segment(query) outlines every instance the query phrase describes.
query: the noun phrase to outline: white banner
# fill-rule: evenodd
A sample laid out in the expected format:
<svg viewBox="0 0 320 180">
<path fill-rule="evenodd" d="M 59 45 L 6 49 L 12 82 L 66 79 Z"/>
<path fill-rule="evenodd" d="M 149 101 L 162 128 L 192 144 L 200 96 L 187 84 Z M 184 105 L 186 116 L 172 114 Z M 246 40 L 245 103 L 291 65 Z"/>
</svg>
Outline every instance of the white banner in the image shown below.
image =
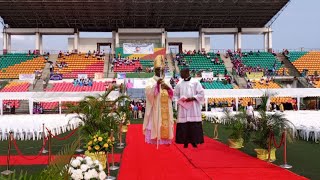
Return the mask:
<svg viewBox="0 0 320 180">
<path fill-rule="evenodd" d="M 78 74 L 78 79 L 87 79 L 88 77 L 88 75 L 86 74 Z"/>
<path fill-rule="evenodd" d="M 154 47 L 153 43 L 123 43 L 123 53 L 126 54 L 154 54 Z"/>
<path fill-rule="evenodd" d="M 19 80 L 28 81 L 36 79 L 35 78 L 35 74 L 19 74 Z"/>
<path fill-rule="evenodd" d="M 213 72 L 202 72 L 202 78 L 213 78 Z"/>
</svg>

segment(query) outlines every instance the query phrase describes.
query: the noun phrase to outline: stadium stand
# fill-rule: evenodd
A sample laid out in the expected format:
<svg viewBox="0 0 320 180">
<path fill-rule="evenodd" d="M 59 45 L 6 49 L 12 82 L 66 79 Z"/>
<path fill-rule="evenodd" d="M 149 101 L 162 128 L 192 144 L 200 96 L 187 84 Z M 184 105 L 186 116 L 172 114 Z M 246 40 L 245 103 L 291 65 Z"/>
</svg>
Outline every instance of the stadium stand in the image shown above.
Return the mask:
<svg viewBox="0 0 320 180">
<path fill-rule="evenodd" d="M 0 66 L 1 70 L 0 74 L 0 78 L 9 79 L 19 78 L 19 74 L 34 74 L 35 70 L 41 69 L 42 70 L 44 66 L 45 59 L 42 56 L 38 57 L 32 55 L 24 54 L 8 54 L 6 55 L 0 56 Z"/>
<path fill-rule="evenodd" d="M 272 69 L 276 64 L 276 70 L 282 67 L 280 61 L 278 61 L 276 57 L 271 53 L 265 52 L 262 52 L 258 53 L 253 53 L 251 56 L 250 53 L 246 53 L 248 54 L 247 56 L 243 56 L 242 59 L 243 64 L 244 64 L 247 66 L 256 67 L 260 66 L 261 68 L 265 68 Z"/>
<path fill-rule="evenodd" d="M 46 89 L 47 92 L 75 92 L 92 91 L 104 91 L 106 90 L 106 86 L 111 83 L 104 82 L 98 81 L 100 82 L 93 82 L 93 86 L 75 86 L 70 82 L 54 83 L 52 88 L 50 89 Z"/>
<path fill-rule="evenodd" d="M 299 72 L 301 73 L 305 70 L 308 70 L 306 75 L 315 75 L 313 74 L 317 71 L 319 74 L 320 70 L 320 52 L 309 52 L 303 55 L 298 58 L 292 63 Z M 291 59 L 291 56 L 290 57 Z"/>
<path fill-rule="evenodd" d="M 53 87 L 50 89 L 46 89 L 46 92 L 80 92 L 99 91 L 105 91 L 107 87 L 111 86 L 111 82 L 103 82 L 99 81 L 97 82 L 93 82 L 93 86 L 74 86 L 71 82 L 53 83 Z M 51 110 L 56 108 L 57 106 L 58 108 L 58 102 L 42 102 L 41 105 L 45 110 Z"/>
<path fill-rule="evenodd" d="M 26 82 L 17 82 L 13 81 L 6 85 L 0 92 L 27 92 L 29 89 L 30 83 Z M 3 100 L 3 104 L 6 105 L 10 105 L 12 107 L 14 104 L 15 108 L 19 108 L 20 104 L 19 100 Z"/>
<path fill-rule="evenodd" d="M 59 69 L 58 72 L 59 73 L 63 74 L 63 78 L 77 78 L 79 73 L 80 74 L 87 74 L 89 78 L 93 78 L 94 77 L 94 73 L 99 73 L 103 72 L 104 65 L 104 61 L 96 57 L 89 56 L 87 59 L 84 54 L 79 55 L 77 54 L 73 54 L 69 56 L 63 56 L 57 59 L 59 63 L 63 62 L 67 63 L 68 67 L 64 67 L 60 69 L 56 66 L 55 69 Z"/>
<path fill-rule="evenodd" d="M 221 81 L 214 81 L 212 82 L 203 82 L 201 83 L 205 89 L 233 89 L 233 86 L 230 84 L 226 84 Z"/>
<path fill-rule="evenodd" d="M 309 52 L 300 52 L 292 51 L 294 52 L 289 52 L 289 54 L 287 56 L 289 61 L 293 63 L 294 62 L 300 58 L 308 53 Z"/>
<path fill-rule="evenodd" d="M 267 81 L 265 80 L 253 80 L 252 83 L 253 87 L 252 85 L 253 89 L 270 89 L 281 88 L 278 84 L 272 81 L 272 80 L 267 83 Z"/>
<path fill-rule="evenodd" d="M 214 74 L 220 73 L 218 74 L 222 74 L 224 73 L 226 68 L 221 58 L 215 54 L 211 53 L 207 53 L 210 55 L 210 59 L 205 56 L 201 54 L 193 54 L 195 55 L 187 54 L 178 55 L 183 57 L 179 59 L 178 60 L 180 69 L 185 67 L 189 67 L 190 70 L 200 71 L 203 70 L 208 71 L 212 70 Z M 218 63 L 212 62 L 212 59 L 216 59 L 214 58 L 218 58 Z"/>
</svg>

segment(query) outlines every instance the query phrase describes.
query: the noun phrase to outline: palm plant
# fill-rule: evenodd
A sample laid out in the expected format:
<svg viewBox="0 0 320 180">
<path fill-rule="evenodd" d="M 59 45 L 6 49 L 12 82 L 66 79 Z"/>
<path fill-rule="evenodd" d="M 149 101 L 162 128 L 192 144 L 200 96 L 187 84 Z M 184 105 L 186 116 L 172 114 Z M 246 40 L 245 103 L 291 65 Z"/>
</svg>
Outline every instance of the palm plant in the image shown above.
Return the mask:
<svg viewBox="0 0 320 180">
<path fill-rule="evenodd" d="M 225 121 L 228 124 L 227 129 L 231 129 L 232 132 L 229 138 L 234 139 L 238 139 L 243 138 L 246 140 L 248 140 L 250 136 L 249 129 L 247 129 L 247 118 L 245 110 L 242 110 L 238 113 L 234 115 L 233 115 L 230 113 L 232 112 L 227 109 L 225 109 L 224 112 L 224 117 L 223 117 Z"/>
<path fill-rule="evenodd" d="M 109 89 L 103 94 L 96 97 L 94 96 L 88 96 L 81 100 L 78 105 L 76 105 L 69 103 L 66 105 L 67 109 L 67 113 L 76 113 L 78 118 L 83 121 L 83 125 L 81 130 L 85 136 L 93 135 L 98 131 L 106 133 L 111 131 L 112 128 L 116 133 L 118 129 L 118 124 L 120 120 L 120 109 L 118 106 L 122 100 L 123 101 L 130 98 L 124 95 L 120 95 L 114 100 L 110 100 L 108 97 L 112 91 L 118 87 L 114 86 Z"/>
<path fill-rule="evenodd" d="M 271 95 L 266 94 L 262 96 L 262 103 L 258 111 L 259 113 L 257 118 L 256 116 L 256 131 L 253 132 L 253 142 L 259 147 L 264 149 L 268 149 L 269 139 L 270 135 L 273 134 L 276 139 L 279 139 L 284 129 L 289 128 L 292 124 L 289 120 L 285 118 L 284 114 L 276 113 L 267 113 L 267 109 L 268 99 L 270 99 Z M 289 141 L 293 141 L 292 140 L 291 132 L 288 131 L 289 135 L 287 136 Z"/>
</svg>

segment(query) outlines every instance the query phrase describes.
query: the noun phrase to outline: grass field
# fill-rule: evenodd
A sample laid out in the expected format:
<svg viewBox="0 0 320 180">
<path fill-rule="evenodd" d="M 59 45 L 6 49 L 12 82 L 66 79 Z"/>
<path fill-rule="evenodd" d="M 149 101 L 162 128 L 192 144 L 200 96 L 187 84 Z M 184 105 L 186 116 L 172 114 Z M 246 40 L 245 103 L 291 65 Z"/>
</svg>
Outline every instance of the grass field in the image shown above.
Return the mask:
<svg viewBox="0 0 320 180">
<path fill-rule="evenodd" d="M 320 150 L 320 145 L 313 142 L 309 142 L 301 140 L 297 140 L 293 143 L 289 144 L 288 143 L 287 154 L 288 163 L 294 167 L 290 170 L 298 174 L 314 180 L 320 179 L 320 168 L 319 164 Z M 22 152 L 27 155 L 37 154 L 41 145 L 42 141 L 19 141 L 18 145 Z M 45 168 L 47 166 L 40 166 L 13 166 L 11 169 L 17 172 L 24 171 L 28 171 L 28 174 L 35 174 L 35 175 Z M 61 148 L 66 144 L 68 144 L 76 140 L 77 136 L 74 136 L 69 139 L 65 141 L 61 141 L 53 140 L 52 145 L 52 150 L 53 154 L 58 153 Z M 219 124 L 219 141 L 223 143 L 227 143 L 227 139 L 230 132 L 225 126 Z M 256 156 L 254 150 L 255 146 L 251 143 L 247 143 L 245 147 L 239 150 L 252 156 Z M 203 126 L 205 135 L 211 137 L 213 136 L 213 125 L 205 121 Z M 278 165 L 283 164 L 283 148 L 277 150 L 277 160 L 273 163 Z M 7 147 L 7 141 L 0 141 L 0 155 L 6 155 Z M 141 124 L 143 120 L 132 120 L 130 124 Z M 117 176 L 118 171 L 112 171 L 112 176 Z M 124 150 L 115 149 L 115 153 L 120 153 Z M 0 171 L 5 170 L 6 166 L 0 166 Z M 16 150 L 12 150 L 12 154 L 16 154 Z M 62 137 L 68 134 L 68 133 L 60 135 Z M 125 135 L 124 133 L 123 139 L 125 139 Z"/>
</svg>

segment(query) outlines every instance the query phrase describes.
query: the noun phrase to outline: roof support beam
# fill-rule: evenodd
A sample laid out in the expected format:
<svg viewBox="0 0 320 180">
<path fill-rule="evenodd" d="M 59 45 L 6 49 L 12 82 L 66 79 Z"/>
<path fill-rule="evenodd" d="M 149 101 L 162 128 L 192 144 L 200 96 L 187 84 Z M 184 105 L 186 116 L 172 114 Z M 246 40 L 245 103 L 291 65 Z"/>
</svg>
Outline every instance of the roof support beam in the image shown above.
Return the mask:
<svg viewBox="0 0 320 180">
<path fill-rule="evenodd" d="M 45 35 L 73 35 L 74 33 L 74 28 L 8 28 L 7 30 L 6 28 L 6 33 L 8 33 L 12 35 L 33 35 L 37 33 L 38 32 Z"/>
</svg>

